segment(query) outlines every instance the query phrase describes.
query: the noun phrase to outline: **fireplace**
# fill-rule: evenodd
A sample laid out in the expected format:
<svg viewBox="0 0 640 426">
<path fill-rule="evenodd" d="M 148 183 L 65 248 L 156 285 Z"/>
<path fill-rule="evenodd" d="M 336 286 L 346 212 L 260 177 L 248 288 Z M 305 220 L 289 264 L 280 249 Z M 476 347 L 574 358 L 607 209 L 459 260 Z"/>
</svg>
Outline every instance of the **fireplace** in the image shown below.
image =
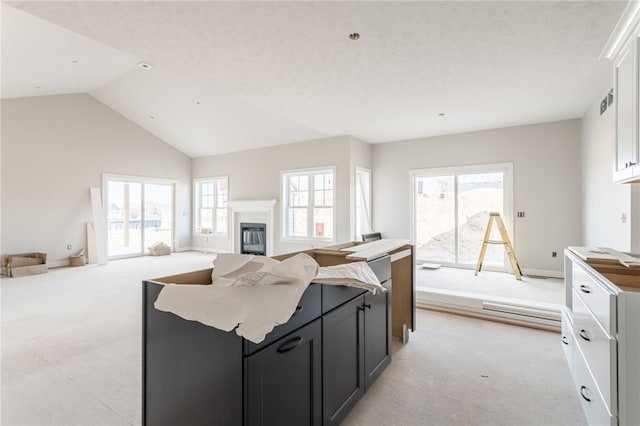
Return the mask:
<svg viewBox="0 0 640 426">
<path fill-rule="evenodd" d="M 266 224 L 260 223 L 240 223 L 241 237 L 241 249 L 240 253 L 243 254 L 266 255 Z"/>
</svg>

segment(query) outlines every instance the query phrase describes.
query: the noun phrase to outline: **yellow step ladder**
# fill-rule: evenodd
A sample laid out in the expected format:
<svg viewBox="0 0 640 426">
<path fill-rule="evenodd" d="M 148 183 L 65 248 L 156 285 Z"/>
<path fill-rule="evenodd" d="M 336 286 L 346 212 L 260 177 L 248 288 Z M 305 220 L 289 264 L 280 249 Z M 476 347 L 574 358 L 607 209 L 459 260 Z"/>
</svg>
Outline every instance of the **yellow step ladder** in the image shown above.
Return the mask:
<svg viewBox="0 0 640 426">
<path fill-rule="evenodd" d="M 482 246 L 474 275 L 477 275 L 481 271 L 488 244 L 500 244 L 504 245 L 505 250 L 517 281 L 522 279 L 522 273 L 517 260 L 516 255 L 505 226 L 498 212 L 491 212 L 489 215 L 489 219 Z M 498 227 L 502 240 L 498 241 L 489 239 L 492 227 L 494 220 Z"/>
</svg>

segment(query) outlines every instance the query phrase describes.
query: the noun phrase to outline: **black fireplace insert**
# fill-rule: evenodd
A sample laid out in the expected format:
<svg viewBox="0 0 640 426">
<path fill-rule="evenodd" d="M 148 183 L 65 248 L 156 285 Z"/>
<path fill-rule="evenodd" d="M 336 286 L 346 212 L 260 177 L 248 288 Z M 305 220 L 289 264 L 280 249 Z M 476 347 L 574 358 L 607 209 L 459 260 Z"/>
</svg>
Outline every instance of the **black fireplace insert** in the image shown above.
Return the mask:
<svg viewBox="0 0 640 426">
<path fill-rule="evenodd" d="M 241 235 L 241 254 L 266 255 L 266 224 L 256 223 L 240 223 Z"/>
</svg>

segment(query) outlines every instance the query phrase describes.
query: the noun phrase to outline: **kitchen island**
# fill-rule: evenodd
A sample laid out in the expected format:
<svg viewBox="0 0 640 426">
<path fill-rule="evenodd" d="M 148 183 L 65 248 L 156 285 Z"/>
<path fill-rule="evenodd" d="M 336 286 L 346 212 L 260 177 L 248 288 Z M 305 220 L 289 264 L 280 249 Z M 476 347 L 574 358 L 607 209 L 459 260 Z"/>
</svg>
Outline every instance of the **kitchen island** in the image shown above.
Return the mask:
<svg viewBox="0 0 640 426">
<path fill-rule="evenodd" d="M 391 361 L 391 325 L 396 293 L 394 271 L 414 256 L 411 245 L 404 244 L 376 254 L 365 259 L 387 292 L 375 295 L 361 288 L 333 285 L 312 284 L 307 287 L 294 314 L 287 323 L 277 326 L 260 344 L 253 343 L 231 332 L 226 332 L 155 309 L 154 303 L 164 284 L 211 284 L 211 269 L 151 280 L 143 281 L 143 376 L 142 423 L 148 425 L 335 425 L 339 424 Z M 305 251 L 323 267 L 362 260 L 364 255 L 354 255 L 363 244 L 351 243 L 356 249 L 346 250 L 342 247 Z M 409 271 L 395 272 L 400 282 L 408 276 L 413 278 L 412 264 Z M 403 328 L 412 328 L 413 318 L 409 318 Z M 293 254 L 274 257 L 281 260 Z"/>
</svg>

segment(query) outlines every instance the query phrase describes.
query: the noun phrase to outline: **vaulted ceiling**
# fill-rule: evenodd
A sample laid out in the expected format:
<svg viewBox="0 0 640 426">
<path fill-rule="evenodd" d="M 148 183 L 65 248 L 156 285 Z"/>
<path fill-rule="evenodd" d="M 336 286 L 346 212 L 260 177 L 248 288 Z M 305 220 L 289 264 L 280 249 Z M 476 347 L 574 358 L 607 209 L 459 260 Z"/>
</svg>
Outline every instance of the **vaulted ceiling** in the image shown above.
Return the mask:
<svg viewBox="0 0 640 426">
<path fill-rule="evenodd" d="M 196 157 L 330 136 L 349 134 L 367 142 L 376 143 L 580 117 L 610 81 L 612 64 L 598 56 L 626 5 L 625 1 L 531 1 L 317 2 L 115 1 L 39 2 L 28 1 L 2 3 L 2 98 L 86 92 L 191 157 Z M 135 65 L 142 61 L 154 65 L 146 70 Z M 358 41 L 348 36 L 359 32 Z"/>
</svg>

